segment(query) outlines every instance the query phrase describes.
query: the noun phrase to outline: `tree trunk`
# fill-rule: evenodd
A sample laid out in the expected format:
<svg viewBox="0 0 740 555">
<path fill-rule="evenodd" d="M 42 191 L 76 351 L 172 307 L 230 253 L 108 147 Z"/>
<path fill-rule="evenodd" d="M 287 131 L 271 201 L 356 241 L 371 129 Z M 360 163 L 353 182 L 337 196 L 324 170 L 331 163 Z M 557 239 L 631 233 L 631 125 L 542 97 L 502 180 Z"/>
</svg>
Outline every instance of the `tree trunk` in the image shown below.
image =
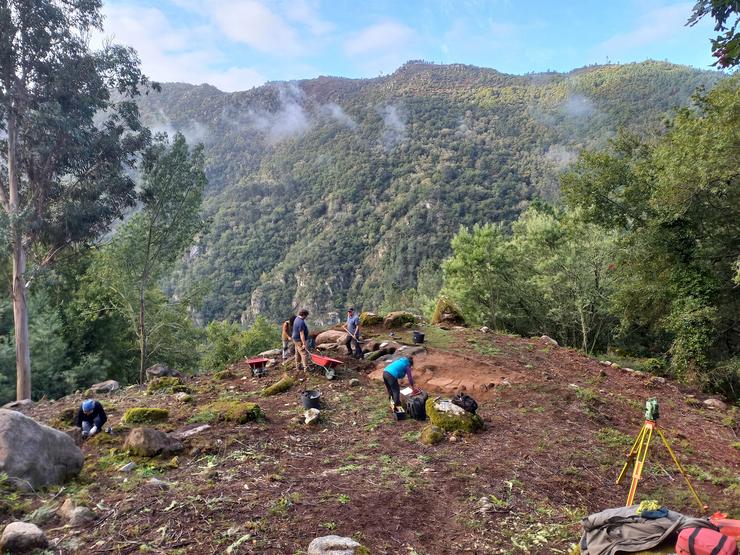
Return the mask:
<svg viewBox="0 0 740 555">
<path fill-rule="evenodd" d="M 17 400 L 31 399 L 31 375 L 30 352 L 28 325 L 28 311 L 26 301 L 26 289 L 24 276 L 26 264 L 26 253 L 23 241 L 23 234 L 18 219 L 20 212 L 19 181 L 18 169 L 16 164 L 17 158 L 17 122 L 12 110 L 8 113 L 7 124 L 8 166 L 8 207 L 13 257 L 12 292 L 16 354 L 17 387 L 16 394 Z"/>
<path fill-rule="evenodd" d="M 139 332 L 140 354 L 140 365 L 139 380 L 142 385 L 145 381 L 145 372 L 147 353 L 147 340 L 145 322 L 145 308 L 144 289 L 141 287 L 139 298 Z"/>
</svg>

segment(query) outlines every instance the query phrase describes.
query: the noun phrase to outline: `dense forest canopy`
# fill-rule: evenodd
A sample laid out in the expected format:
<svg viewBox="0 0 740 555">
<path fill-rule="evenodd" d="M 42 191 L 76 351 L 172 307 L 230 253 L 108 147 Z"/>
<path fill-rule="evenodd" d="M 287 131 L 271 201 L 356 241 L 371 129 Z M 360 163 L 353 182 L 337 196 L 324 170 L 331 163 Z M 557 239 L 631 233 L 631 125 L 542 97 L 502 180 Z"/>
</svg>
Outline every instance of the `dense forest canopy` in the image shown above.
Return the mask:
<svg viewBox="0 0 740 555">
<path fill-rule="evenodd" d="M 414 61 L 385 77 L 357 80 L 328 77 L 289 83 L 272 83 L 244 92 L 226 94 L 209 85 L 164 84 L 162 93 L 141 99 L 142 118 L 155 130 L 182 131 L 190 142 L 204 142 L 209 183 L 204 204 L 209 225 L 170 284 L 169 293 L 198 292 L 202 320 L 225 319 L 252 322 L 259 313 L 276 322 L 299 306 L 307 306 L 320 323 L 335 322 L 345 302 L 376 310 L 406 304 L 419 279 L 419 270 L 439 272 L 439 262 L 450 253 L 450 240 L 461 225 L 514 221 L 535 197 L 554 202 L 559 196 L 558 174 L 585 148 L 603 146 L 620 128 L 640 134 L 661 133 L 666 116 L 677 106 L 685 106 L 698 87 L 712 88 L 722 74 L 660 62 L 585 67 L 566 74 L 505 75 L 495 70 L 461 65 L 439 65 Z"/>
</svg>

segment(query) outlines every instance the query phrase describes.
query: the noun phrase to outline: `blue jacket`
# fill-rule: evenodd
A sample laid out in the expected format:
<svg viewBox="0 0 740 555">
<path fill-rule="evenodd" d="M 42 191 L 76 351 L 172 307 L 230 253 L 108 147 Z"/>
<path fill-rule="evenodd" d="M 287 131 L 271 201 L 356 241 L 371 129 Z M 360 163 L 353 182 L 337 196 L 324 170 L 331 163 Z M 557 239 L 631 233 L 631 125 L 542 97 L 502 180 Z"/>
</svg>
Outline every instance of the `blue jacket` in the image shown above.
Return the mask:
<svg viewBox="0 0 740 555">
<path fill-rule="evenodd" d="M 384 368 L 384 371 L 389 373 L 397 379 L 400 379 L 406 376 L 407 372 L 411 367 L 411 360 L 405 356 L 401 358 L 392 362 Z"/>
</svg>

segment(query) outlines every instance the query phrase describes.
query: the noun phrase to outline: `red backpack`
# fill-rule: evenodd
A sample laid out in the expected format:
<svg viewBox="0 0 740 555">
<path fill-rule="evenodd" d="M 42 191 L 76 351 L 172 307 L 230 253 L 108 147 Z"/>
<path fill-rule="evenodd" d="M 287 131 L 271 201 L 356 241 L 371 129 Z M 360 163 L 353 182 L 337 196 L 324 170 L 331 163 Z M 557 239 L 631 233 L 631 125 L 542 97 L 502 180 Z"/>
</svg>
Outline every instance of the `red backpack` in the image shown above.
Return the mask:
<svg viewBox="0 0 740 555">
<path fill-rule="evenodd" d="M 676 545 L 676 555 L 737 555 L 737 545 L 735 539 L 710 528 L 700 527 L 684 528 L 680 533 Z"/>
</svg>

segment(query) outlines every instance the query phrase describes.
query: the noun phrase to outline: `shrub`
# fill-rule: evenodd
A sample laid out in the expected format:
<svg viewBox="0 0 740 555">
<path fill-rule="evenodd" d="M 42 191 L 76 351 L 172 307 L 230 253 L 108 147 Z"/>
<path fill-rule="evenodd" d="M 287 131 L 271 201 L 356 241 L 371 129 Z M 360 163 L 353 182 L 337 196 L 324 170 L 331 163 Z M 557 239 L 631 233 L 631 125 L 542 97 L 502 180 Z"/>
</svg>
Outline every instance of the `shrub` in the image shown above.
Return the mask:
<svg viewBox="0 0 740 555">
<path fill-rule="evenodd" d="M 122 422 L 129 424 L 152 424 L 166 421 L 169 417 L 169 413 L 166 409 L 135 407 L 127 410 L 122 418 Z"/>
<path fill-rule="evenodd" d="M 227 365 L 243 358 L 251 356 L 280 345 L 280 332 L 277 326 L 269 323 L 262 317 L 258 317 L 254 324 L 246 330 L 236 323 L 213 321 L 206 327 L 206 339 L 205 354 L 203 358 L 203 365 L 206 370 L 223 370 Z"/>
</svg>

